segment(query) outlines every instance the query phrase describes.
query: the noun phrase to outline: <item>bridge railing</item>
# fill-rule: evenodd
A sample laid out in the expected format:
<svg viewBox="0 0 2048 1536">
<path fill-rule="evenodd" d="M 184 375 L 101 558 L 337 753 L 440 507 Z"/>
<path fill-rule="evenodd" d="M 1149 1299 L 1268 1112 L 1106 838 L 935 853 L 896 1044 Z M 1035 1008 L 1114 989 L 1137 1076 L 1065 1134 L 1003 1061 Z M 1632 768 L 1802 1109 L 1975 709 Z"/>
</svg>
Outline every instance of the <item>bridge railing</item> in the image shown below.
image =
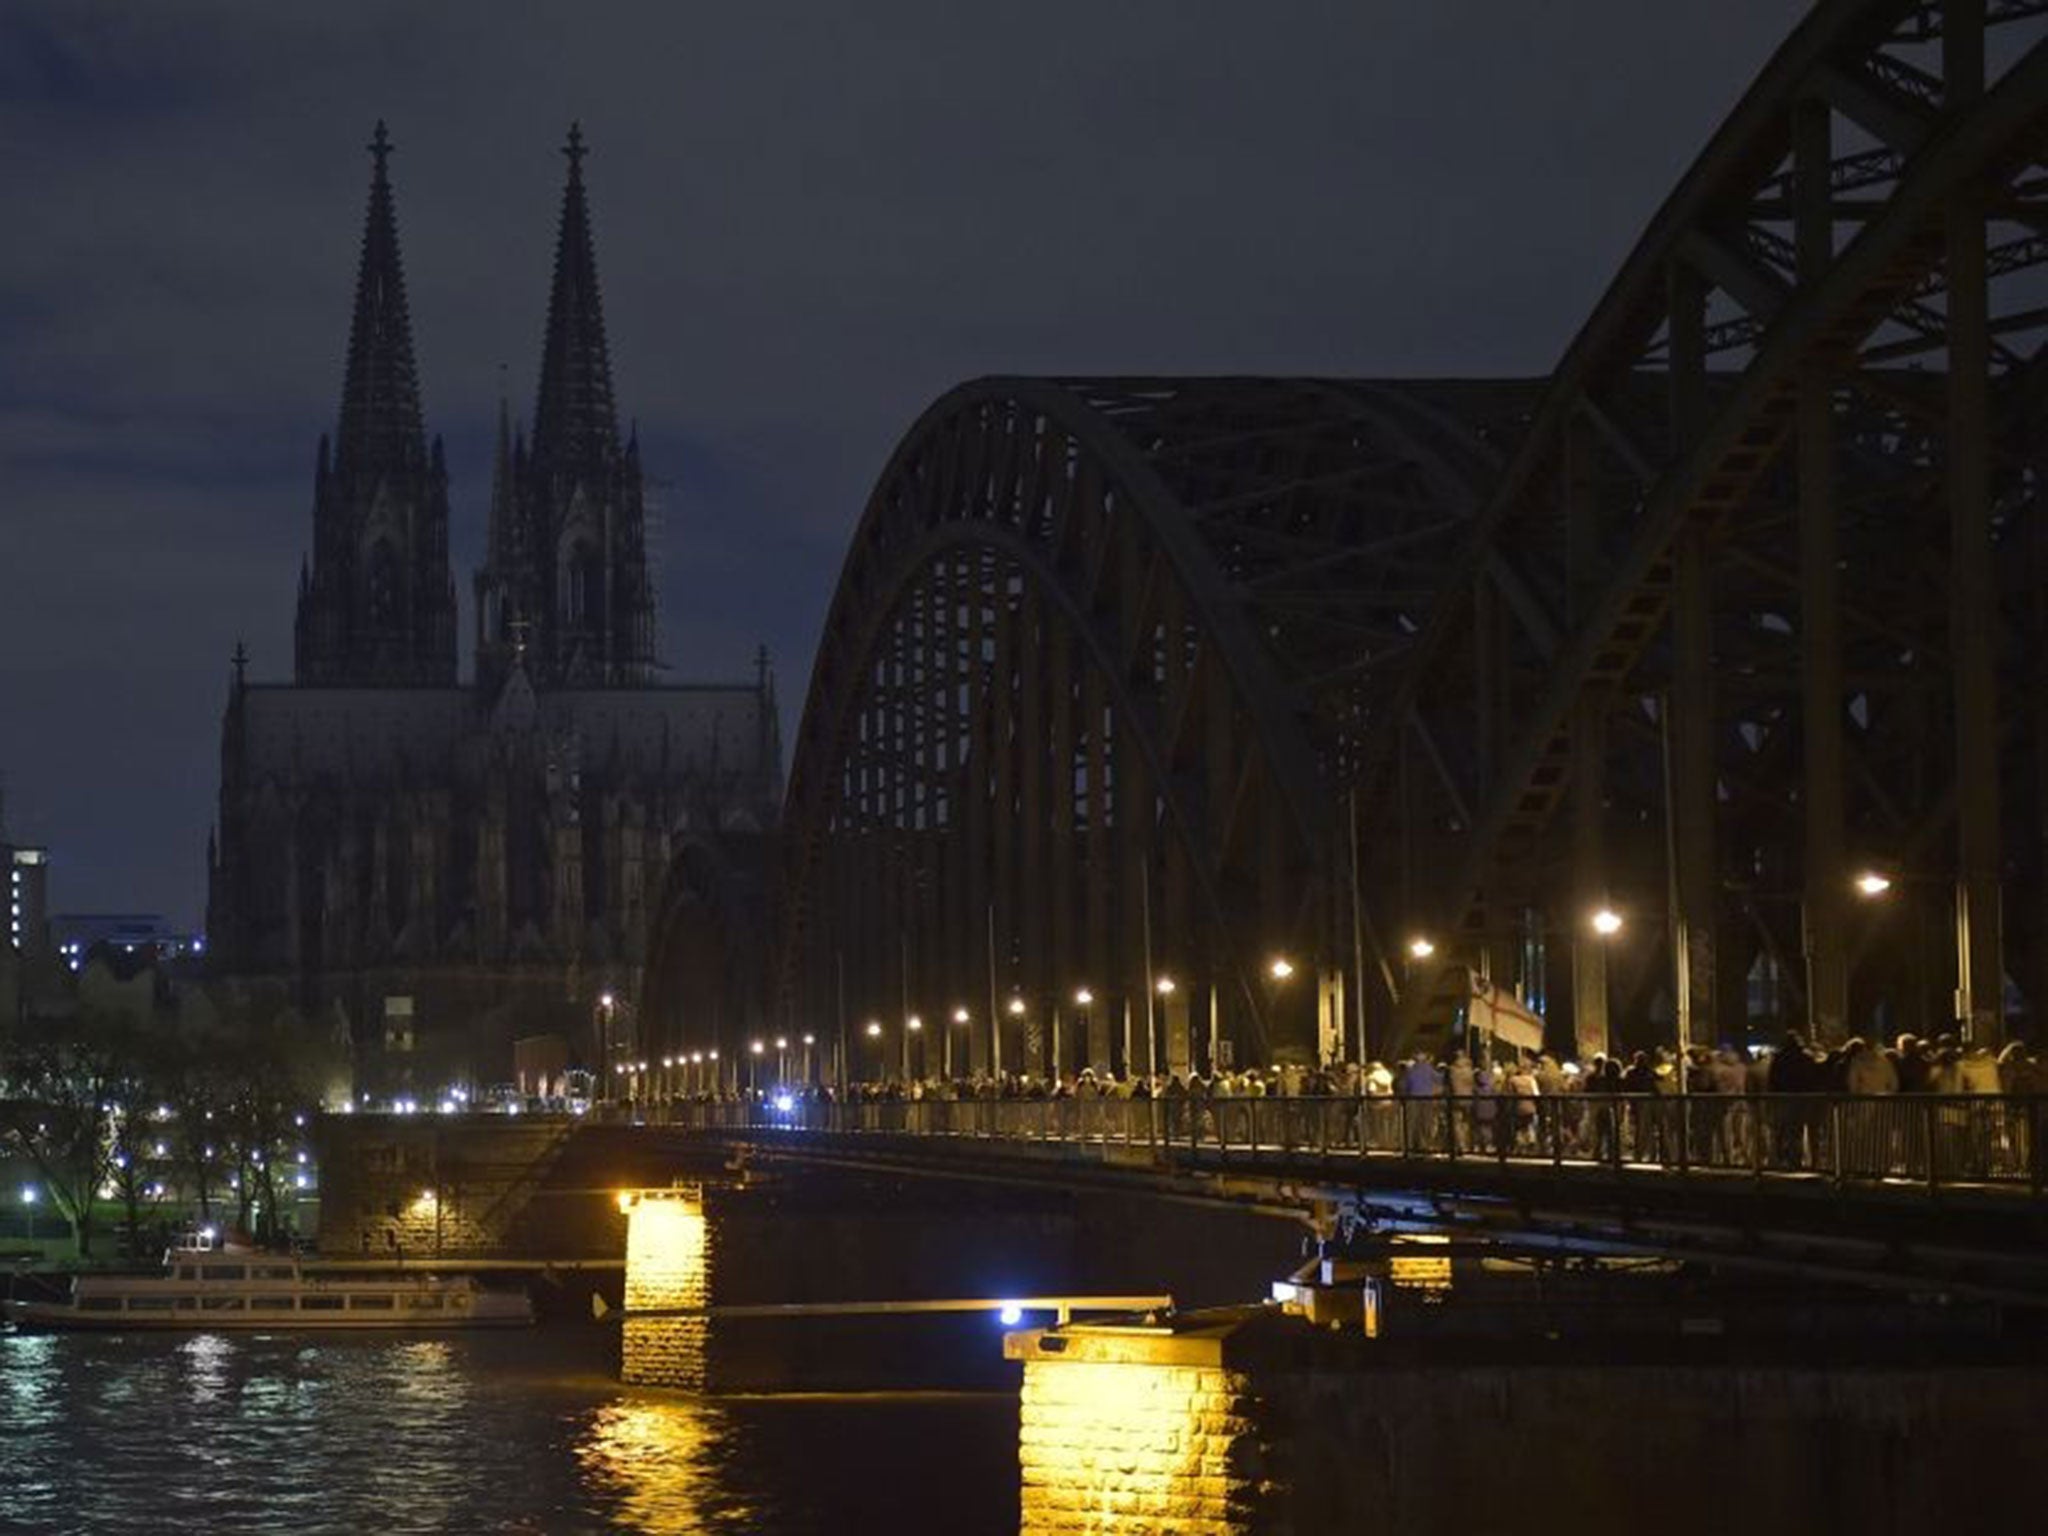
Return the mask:
<svg viewBox="0 0 2048 1536">
<path fill-rule="evenodd" d="M 1532 1098 L 1505 1096 L 946 1100 L 767 1103 L 691 1103 L 657 1106 L 655 1119 L 682 1127 L 1036 1142 L 1147 1149 L 1158 1159 L 1199 1161 L 1394 1158 L 1539 1163 L 1562 1169 L 1644 1169 L 1921 1187 L 1996 1186 L 2044 1192 L 2043 1138 L 2048 1099 L 1983 1095 L 1568 1095 Z"/>
</svg>

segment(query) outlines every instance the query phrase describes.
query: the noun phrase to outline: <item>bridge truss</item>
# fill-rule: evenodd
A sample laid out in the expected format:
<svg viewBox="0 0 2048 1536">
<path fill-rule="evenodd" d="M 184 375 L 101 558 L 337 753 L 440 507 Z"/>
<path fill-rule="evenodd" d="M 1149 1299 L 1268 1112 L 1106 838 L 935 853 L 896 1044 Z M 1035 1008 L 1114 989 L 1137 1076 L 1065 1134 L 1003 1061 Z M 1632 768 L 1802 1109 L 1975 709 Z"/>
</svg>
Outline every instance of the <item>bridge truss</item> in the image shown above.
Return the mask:
<svg viewBox="0 0 2048 1536">
<path fill-rule="evenodd" d="M 1837 1038 L 1855 1027 L 2000 1033 L 2010 975 L 2027 1018 L 2048 1000 L 2048 543 L 2039 505 L 2048 420 L 2048 5 L 2008 0 L 1821 3 L 1790 36 L 1665 203 L 1548 380 L 982 379 L 940 398 L 902 440 L 866 507 L 834 598 L 793 762 L 785 826 L 777 987 L 788 1017 L 841 1039 L 849 1071 L 1177 1067 L 1441 1046 L 1477 973 L 1516 991 L 1584 1044 L 1737 1038 L 1762 1015 Z M 1892 880 L 1884 900 L 1860 905 L 1850 882 L 1865 868 Z M 1605 904 L 1624 926 L 1596 942 L 1584 918 Z"/>
</svg>

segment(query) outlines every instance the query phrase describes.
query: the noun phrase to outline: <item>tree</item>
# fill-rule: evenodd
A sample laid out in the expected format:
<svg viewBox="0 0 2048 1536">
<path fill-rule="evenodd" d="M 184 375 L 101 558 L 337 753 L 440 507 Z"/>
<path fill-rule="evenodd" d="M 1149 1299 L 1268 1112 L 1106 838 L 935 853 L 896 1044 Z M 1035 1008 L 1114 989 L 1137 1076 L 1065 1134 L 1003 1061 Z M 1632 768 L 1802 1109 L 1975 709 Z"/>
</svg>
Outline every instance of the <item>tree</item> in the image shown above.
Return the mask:
<svg viewBox="0 0 2048 1536">
<path fill-rule="evenodd" d="M 90 1256 L 96 1204 L 113 1171 L 115 1122 L 128 1111 L 124 1098 L 137 1084 L 133 1066 L 143 1052 L 140 1034 L 121 1016 L 82 1008 L 68 1018 L 0 1021 L 0 1076 L 9 1086 L 0 1113 L 0 1143 L 29 1163 L 57 1209 L 72 1223 L 80 1257 Z"/>
</svg>

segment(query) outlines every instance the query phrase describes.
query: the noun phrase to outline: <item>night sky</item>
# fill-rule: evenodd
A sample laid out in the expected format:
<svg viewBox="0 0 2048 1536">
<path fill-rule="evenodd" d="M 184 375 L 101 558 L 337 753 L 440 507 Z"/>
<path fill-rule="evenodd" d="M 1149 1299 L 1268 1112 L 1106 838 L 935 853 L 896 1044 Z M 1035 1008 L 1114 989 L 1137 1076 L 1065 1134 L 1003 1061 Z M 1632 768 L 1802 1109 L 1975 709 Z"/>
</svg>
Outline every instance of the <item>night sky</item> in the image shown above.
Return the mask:
<svg viewBox="0 0 2048 1536">
<path fill-rule="evenodd" d="M 296 574 L 310 539 L 314 445 L 334 426 L 374 120 L 386 117 L 429 430 L 448 443 L 465 673 L 498 393 L 531 415 L 569 119 L 582 119 L 618 399 L 639 424 L 658 528 L 662 652 L 675 680 L 746 677 L 761 641 L 777 664 L 790 743 L 843 544 L 892 445 L 925 404 L 958 380 L 992 372 L 1539 374 L 1553 363 L 1661 199 L 1803 8 L 1789 0 L 1503 0 L 930 4 L 182 4 L 12 0 L 0 12 L 0 121 L 7 150 L 0 303 L 0 753 L 14 833 L 52 845 L 55 910 L 150 910 L 197 923 L 230 650 L 246 639 L 255 678 L 288 677 Z"/>
</svg>

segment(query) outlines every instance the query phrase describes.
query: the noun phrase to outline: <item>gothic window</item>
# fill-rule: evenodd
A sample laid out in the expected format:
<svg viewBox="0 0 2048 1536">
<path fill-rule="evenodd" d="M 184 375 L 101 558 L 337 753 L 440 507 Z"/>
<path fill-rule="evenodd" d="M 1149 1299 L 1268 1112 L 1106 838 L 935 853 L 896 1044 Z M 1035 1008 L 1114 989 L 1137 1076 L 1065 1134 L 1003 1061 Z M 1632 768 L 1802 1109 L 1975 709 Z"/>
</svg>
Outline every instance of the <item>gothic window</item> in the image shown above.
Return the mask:
<svg viewBox="0 0 2048 1536">
<path fill-rule="evenodd" d="M 381 540 L 372 549 L 368 565 L 367 610 L 368 623 L 371 628 L 381 630 L 396 628 L 399 622 L 400 602 L 400 577 L 397 559 L 389 543 Z"/>
<path fill-rule="evenodd" d="M 570 629 L 598 628 L 602 603 L 601 570 L 596 553 L 589 544 L 579 541 L 571 546 L 562 567 L 561 586 L 561 609 L 564 627 Z"/>
</svg>

